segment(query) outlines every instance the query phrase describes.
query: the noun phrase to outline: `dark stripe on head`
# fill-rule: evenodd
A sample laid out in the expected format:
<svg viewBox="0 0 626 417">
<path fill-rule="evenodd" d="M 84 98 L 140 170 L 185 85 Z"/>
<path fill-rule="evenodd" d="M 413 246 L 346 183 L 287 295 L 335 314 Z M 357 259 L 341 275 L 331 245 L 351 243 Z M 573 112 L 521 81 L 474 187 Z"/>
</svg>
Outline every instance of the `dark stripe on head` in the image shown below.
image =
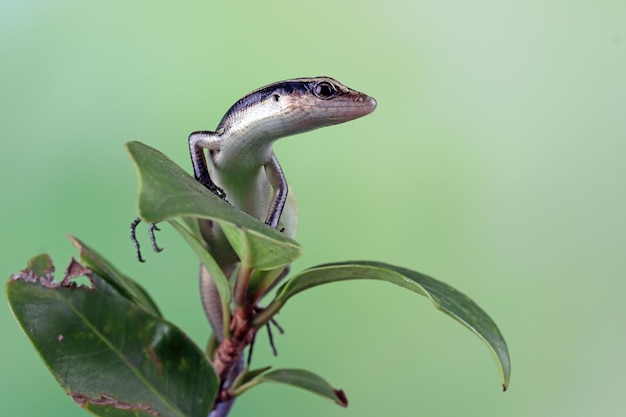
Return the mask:
<svg viewBox="0 0 626 417">
<path fill-rule="evenodd" d="M 220 122 L 217 129 L 222 128 L 231 114 L 239 112 L 249 107 L 251 107 L 268 99 L 272 99 L 273 94 L 284 95 L 290 95 L 296 93 L 302 94 L 310 92 L 310 82 L 292 80 L 294 81 L 286 81 L 273 84 L 263 87 L 250 93 L 233 104 L 226 113 Z"/>
</svg>

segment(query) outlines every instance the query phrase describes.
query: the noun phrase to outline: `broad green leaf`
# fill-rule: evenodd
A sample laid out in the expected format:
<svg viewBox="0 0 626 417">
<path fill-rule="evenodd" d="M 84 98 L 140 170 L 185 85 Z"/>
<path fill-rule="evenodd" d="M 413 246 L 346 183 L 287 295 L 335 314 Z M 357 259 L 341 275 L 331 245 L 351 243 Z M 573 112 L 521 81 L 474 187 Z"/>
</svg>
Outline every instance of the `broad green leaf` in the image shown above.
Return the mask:
<svg viewBox="0 0 626 417">
<path fill-rule="evenodd" d="M 503 337 L 495 323 L 476 303 L 464 294 L 452 287 L 429 276 L 403 268 L 383 263 L 362 261 L 355 261 L 322 265 L 308 269 L 293 277 L 279 288 L 275 298 L 265 311 L 260 314 L 255 323 L 258 327 L 271 317 L 294 295 L 307 289 L 320 285 L 338 281 L 361 279 L 370 279 L 390 282 L 420 294 L 429 298 L 437 309 L 452 317 L 473 332 L 485 342 L 494 355 L 501 375 L 504 391 L 508 387 L 510 378 L 510 360 L 507 346 Z"/>
<path fill-rule="evenodd" d="M 207 417 L 219 386 L 217 375 L 201 350 L 176 326 L 149 312 L 141 305 L 122 293 L 112 277 L 104 277 L 72 260 L 61 283 L 53 281 L 54 266 L 46 254 L 33 259 L 26 269 L 14 275 L 6 285 L 7 298 L 14 315 L 53 375 L 76 403 L 98 416 L 124 417 L 128 416 Z M 87 276 L 91 285 L 76 285 L 76 277 Z"/>
<path fill-rule="evenodd" d="M 86 266 L 96 272 L 119 292 L 124 295 L 132 301 L 146 309 L 150 313 L 158 317 L 162 317 L 158 308 L 147 292 L 137 283 L 122 273 L 107 260 L 95 251 L 74 236 L 67 235 L 79 251 L 81 262 Z"/>
<path fill-rule="evenodd" d="M 347 407 L 348 403 L 347 399 L 342 390 L 335 389 L 321 377 L 309 371 L 298 369 L 278 369 L 255 376 L 235 390 L 236 395 L 239 395 L 250 388 L 263 382 L 270 382 L 281 383 L 304 389 L 331 400 L 344 407 Z"/>
<path fill-rule="evenodd" d="M 301 249 L 298 243 L 256 219 L 235 208 L 209 191 L 161 152 L 140 142 L 129 142 L 125 145 L 137 168 L 140 177 L 139 214 L 145 221 L 156 223 L 176 217 L 198 217 L 218 221 L 233 248 L 241 259 L 244 255 L 244 243 L 247 237 L 252 252 L 251 266 L 260 269 L 271 269 L 291 263 L 301 255 Z"/>
</svg>

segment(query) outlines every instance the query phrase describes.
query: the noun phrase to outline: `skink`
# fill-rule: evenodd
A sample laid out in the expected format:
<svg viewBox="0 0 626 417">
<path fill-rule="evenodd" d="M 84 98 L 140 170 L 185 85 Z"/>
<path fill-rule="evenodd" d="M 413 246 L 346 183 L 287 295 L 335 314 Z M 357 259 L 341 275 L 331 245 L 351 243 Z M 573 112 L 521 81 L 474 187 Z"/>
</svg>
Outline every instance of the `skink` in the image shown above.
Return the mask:
<svg viewBox="0 0 626 417">
<path fill-rule="evenodd" d="M 250 93 L 235 103 L 223 117 L 215 131 L 197 131 L 189 135 L 189 147 L 195 178 L 210 190 L 236 207 L 291 237 L 295 237 L 298 219 L 297 204 L 292 194 L 288 193 L 287 180 L 271 147 L 277 139 L 352 120 L 373 112 L 376 107 L 375 99 L 348 87 L 329 77 L 314 77 L 287 80 L 268 85 Z M 239 326 L 233 324 L 235 333 L 231 339 L 229 329 L 224 329 L 223 311 L 220 298 L 213 279 L 207 269 L 201 264 L 200 275 L 200 289 L 203 306 L 220 346 L 216 351 L 213 364 L 220 376 L 222 389 L 228 388 L 242 368 L 241 349 L 251 342 L 246 339 L 256 331 L 248 320 L 237 315 Z M 207 247 L 226 277 L 230 277 L 240 262 L 218 225 L 208 220 L 198 220 L 200 231 Z M 235 398 L 221 397 L 216 409 L 208 417 L 226 417 Z M 256 300 L 248 300 L 246 292 L 238 299 L 236 290 L 237 313 L 256 309 Z M 263 271 L 271 286 L 287 273 L 288 266 L 274 271 Z M 130 234 L 136 249 L 137 259 L 143 262 L 135 231 L 141 219 L 137 218 L 131 223 Z M 154 251 L 161 251 L 154 239 L 155 224 L 151 224 L 149 229 Z"/>
<path fill-rule="evenodd" d="M 297 204 L 288 190 L 287 181 L 272 147 L 273 143 L 280 138 L 356 119 L 373 112 L 377 104 L 373 98 L 349 88 L 329 77 L 316 77 L 287 80 L 268 85 L 252 92 L 239 100 L 226 112 L 215 131 L 198 131 L 189 135 L 189 147 L 195 178 L 220 197 L 227 199 L 232 205 L 282 231 L 290 237 L 295 237 L 298 219 Z M 199 225 L 205 243 L 227 277 L 233 273 L 239 261 L 217 224 L 207 220 L 200 220 Z M 223 320 L 221 302 L 213 280 L 207 269 L 201 265 L 200 276 L 200 291 L 204 309 L 219 343 L 224 339 Z M 222 382 L 223 389 L 230 385 L 243 366 L 241 357 L 227 373 Z M 233 403 L 232 399 L 219 404 L 209 417 L 223 417 L 228 414 Z M 275 271 L 277 277 L 288 271 Z M 208 158 L 203 150 L 208 149 Z"/>
<path fill-rule="evenodd" d="M 297 205 L 294 199 L 288 197 L 288 186 L 284 174 L 272 148 L 273 143 L 280 138 L 352 120 L 373 112 L 376 107 L 375 99 L 348 87 L 329 77 L 314 77 L 293 79 L 274 83 L 253 91 L 238 101 L 226 112 L 215 131 L 198 131 L 189 135 L 189 146 L 195 178 L 215 193 L 227 199 L 232 205 L 280 230 L 290 237 L 295 237 L 297 226 Z M 227 277 L 236 269 L 238 260 L 218 226 L 207 220 L 200 220 L 200 229 L 208 247 Z M 219 341 L 223 339 L 222 312 L 219 298 L 211 277 L 206 268 L 201 266 L 200 285 L 203 307 Z M 203 150 L 208 149 L 208 158 Z"/>
</svg>

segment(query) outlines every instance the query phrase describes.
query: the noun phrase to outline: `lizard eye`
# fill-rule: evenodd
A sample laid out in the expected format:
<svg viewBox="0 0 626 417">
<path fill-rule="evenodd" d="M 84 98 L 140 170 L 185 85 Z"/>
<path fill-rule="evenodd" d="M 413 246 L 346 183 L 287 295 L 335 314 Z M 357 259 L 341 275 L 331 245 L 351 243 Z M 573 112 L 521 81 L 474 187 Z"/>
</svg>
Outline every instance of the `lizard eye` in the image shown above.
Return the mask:
<svg viewBox="0 0 626 417">
<path fill-rule="evenodd" d="M 336 88 L 330 82 L 323 81 L 314 85 L 313 89 L 313 93 L 318 97 L 322 99 L 328 99 L 332 97 L 336 94 Z"/>
</svg>

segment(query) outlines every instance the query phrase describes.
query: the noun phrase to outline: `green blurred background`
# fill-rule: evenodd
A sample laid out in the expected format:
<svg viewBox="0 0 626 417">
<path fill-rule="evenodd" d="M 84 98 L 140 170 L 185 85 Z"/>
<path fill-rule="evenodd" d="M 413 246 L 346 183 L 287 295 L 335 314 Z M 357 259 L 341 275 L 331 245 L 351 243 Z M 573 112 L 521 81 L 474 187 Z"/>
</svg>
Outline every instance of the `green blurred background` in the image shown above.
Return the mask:
<svg viewBox="0 0 626 417">
<path fill-rule="evenodd" d="M 0 175 L 1 203 L 0 275 L 7 278 L 36 254 L 49 251 L 61 271 L 75 251 L 63 234 L 71 232 L 93 246 L 150 290 L 165 314 L 203 345 L 208 331 L 197 294 L 197 259 L 169 227 L 158 236 L 166 251 L 158 255 L 146 251 L 147 264 L 136 263 L 127 228 L 135 214 L 136 174 L 122 146 L 128 140 L 140 140 L 163 151 L 189 170 L 186 137 L 192 130 L 213 129 L 227 108 L 246 92 L 279 79 L 327 74 L 378 99 L 377 112 L 359 121 L 280 141 L 274 148 L 300 202 L 303 255 L 294 270 L 329 261 L 366 259 L 386 261 L 428 273 L 466 292 L 493 316 L 508 341 L 514 368 L 509 392 L 502 394 L 495 364 L 488 350 L 474 335 L 433 309 L 428 300 L 391 285 L 376 282 L 342 283 L 301 294 L 283 309 L 279 319 L 288 332 L 277 340 L 280 356 L 273 359 L 265 342 L 255 350 L 255 364 L 312 369 L 346 392 L 351 405 L 345 410 L 305 392 L 279 385 L 260 386 L 238 401 L 232 416 L 378 416 L 383 415 L 464 416 L 615 416 L 623 412 L 626 329 L 626 200 L 624 182 L 626 169 L 626 2 L 622 1 L 319 1 L 159 2 L 148 1 L 1 1 L 0 6 Z M 4 301 L 1 308 L 0 394 L 5 416 L 86 416 L 60 389 L 18 327 Z"/>
</svg>

